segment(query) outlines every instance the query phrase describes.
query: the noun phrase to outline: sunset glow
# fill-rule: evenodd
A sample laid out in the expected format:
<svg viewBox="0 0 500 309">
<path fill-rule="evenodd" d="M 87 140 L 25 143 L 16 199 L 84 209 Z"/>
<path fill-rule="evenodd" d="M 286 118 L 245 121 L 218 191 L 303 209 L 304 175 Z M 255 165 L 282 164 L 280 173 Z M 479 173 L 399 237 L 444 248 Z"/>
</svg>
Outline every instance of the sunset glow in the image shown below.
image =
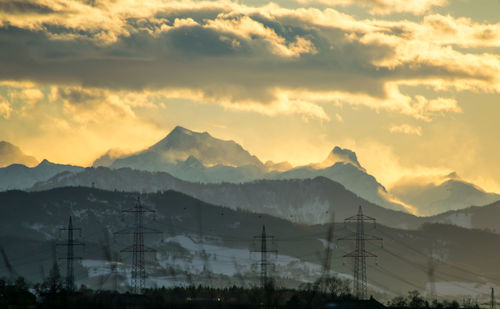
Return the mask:
<svg viewBox="0 0 500 309">
<path fill-rule="evenodd" d="M 500 11 L 500 2 L 492 0 L 407 1 L 307 0 L 266 2 L 262 1 L 149 1 L 119 0 L 74 1 L 17 0 L 0 2 L 0 139 L 11 142 L 38 159 L 87 166 L 110 148 L 136 152 L 158 141 L 177 125 L 236 141 L 262 160 L 285 161 L 298 165 L 323 160 L 335 145 L 353 149 L 369 172 L 387 186 L 408 175 L 435 176 L 455 171 L 462 177 L 490 191 L 500 191 L 500 134 L 498 128 L 500 80 L 500 23 L 487 13 Z"/>
</svg>

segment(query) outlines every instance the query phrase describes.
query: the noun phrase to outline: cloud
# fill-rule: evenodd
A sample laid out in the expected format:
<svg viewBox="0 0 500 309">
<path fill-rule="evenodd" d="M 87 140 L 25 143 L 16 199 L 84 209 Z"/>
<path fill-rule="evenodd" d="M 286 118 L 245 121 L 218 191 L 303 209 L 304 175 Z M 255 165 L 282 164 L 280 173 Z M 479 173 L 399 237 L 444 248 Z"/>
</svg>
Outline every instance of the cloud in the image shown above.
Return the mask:
<svg viewBox="0 0 500 309">
<path fill-rule="evenodd" d="M 283 94 L 278 94 L 278 99 L 269 105 L 264 105 L 257 103 L 234 104 L 229 102 L 224 105 L 227 108 L 235 110 L 250 111 L 255 111 L 270 116 L 274 116 L 278 114 L 299 114 L 304 116 L 304 119 L 315 118 L 321 120 L 329 121 L 330 118 L 322 107 L 319 105 L 307 100 L 302 100 L 299 98 L 291 98 Z"/>
<path fill-rule="evenodd" d="M 54 94 L 53 99 L 62 103 L 64 114 L 71 120 L 80 124 L 86 124 L 94 122 L 116 121 L 118 119 L 133 121 L 137 118 L 134 108 L 148 106 L 146 107 L 158 108 L 158 106 L 148 102 L 150 93 L 144 92 L 139 92 L 121 91 L 105 90 L 98 88 L 88 88 L 69 86 L 68 87 L 60 86 L 54 89 Z"/>
<path fill-rule="evenodd" d="M 431 184 L 435 186 L 438 186 L 447 181 L 451 179 L 456 180 L 464 180 L 458 176 L 456 172 L 450 172 L 452 173 L 442 174 L 418 175 L 419 176 L 406 175 L 401 178 L 393 184 L 391 190 L 395 187 L 411 185 L 422 185 Z"/>
<path fill-rule="evenodd" d="M 295 41 L 287 43 L 285 38 L 281 37 L 271 28 L 247 16 L 243 16 L 235 19 L 226 19 L 218 18 L 207 23 L 206 28 L 215 30 L 222 33 L 235 35 L 237 39 L 249 41 L 259 38 L 266 42 L 271 53 L 286 57 L 298 57 L 302 54 L 316 54 L 317 51 L 313 43 L 309 40 L 297 35 L 295 37 Z M 236 44 L 232 44 L 232 48 L 240 46 L 240 41 L 235 40 Z"/>
<path fill-rule="evenodd" d="M 13 14 L 19 14 L 40 13 L 45 14 L 54 12 L 52 8 L 48 5 L 46 5 L 40 2 L 27 0 L 0 0 L 0 11 Z"/>
<path fill-rule="evenodd" d="M 45 96 L 42 91 L 36 88 L 25 88 L 19 93 L 19 97 L 23 99 L 30 100 L 40 100 L 44 98 Z"/>
<path fill-rule="evenodd" d="M 0 117 L 5 119 L 9 119 L 10 115 L 12 111 L 12 108 L 8 102 L 3 100 L 0 100 Z"/>
<path fill-rule="evenodd" d="M 390 132 L 393 133 L 400 133 L 404 134 L 421 136 L 422 134 L 422 128 L 419 126 L 413 126 L 406 124 L 402 124 L 400 125 L 392 125 L 389 129 Z"/>
<path fill-rule="evenodd" d="M 369 173 L 375 176 L 379 182 L 390 188 L 392 185 L 403 177 L 410 175 L 413 177 L 433 177 L 436 175 L 446 175 L 452 172 L 451 168 L 436 166 L 430 166 L 419 164 L 410 164 L 404 163 L 401 156 L 395 152 L 394 148 L 377 141 L 369 140 L 362 143 L 353 143 L 347 147 L 355 150 L 360 161 Z"/>
<path fill-rule="evenodd" d="M 500 30 L 500 23 L 490 24 L 483 24 L 474 22 L 469 18 L 462 17 L 460 18 L 455 18 L 449 15 L 432 14 L 424 17 L 424 22 L 418 27 L 418 31 L 414 34 L 420 39 L 427 37 L 427 40 L 431 39 L 444 45 L 446 44 L 464 47 L 500 47 L 500 35 L 498 31 Z"/>
<path fill-rule="evenodd" d="M 400 92 L 398 83 L 387 83 L 384 88 L 386 92 L 386 97 L 380 97 L 372 96 L 361 93 L 353 93 L 342 91 L 319 92 L 315 93 L 310 91 L 292 90 L 283 91 L 281 95 L 286 98 L 291 99 L 301 100 L 305 102 L 313 102 L 325 104 L 327 102 L 333 103 L 337 105 L 341 105 L 346 104 L 350 105 L 367 107 L 378 111 L 382 110 L 395 112 L 409 116 L 419 120 L 430 121 L 435 114 L 458 113 L 462 112 L 456 100 L 452 98 L 444 98 L 428 99 L 420 95 L 412 97 L 404 94 Z"/>
<path fill-rule="evenodd" d="M 0 84 L 0 131 L 4 139 L 14 140 L 30 153 L 36 153 L 41 157 L 60 163 L 67 163 L 84 165 L 88 164 L 105 150 L 116 145 L 125 145 L 133 149 L 138 149 L 148 146 L 162 137 L 164 130 L 155 123 L 140 115 L 143 109 L 152 112 L 157 112 L 161 105 L 151 104 L 147 93 L 124 91 L 114 91 L 74 86 L 44 86 L 27 83 L 4 82 Z M 38 97 L 41 92 L 45 96 L 35 104 L 30 104 L 31 100 Z M 5 94 L 4 89 L 8 90 Z"/>
<path fill-rule="evenodd" d="M 402 92 L 401 87 L 427 86 L 440 91 L 500 91 L 500 57 L 495 54 L 458 49 L 463 47 L 496 46 L 496 25 L 476 24 L 468 20 L 433 14 L 425 17 L 422 22 L 398 21 L 372 19 L 359 20 L 331 8 L 321 10 L 313 8 L 286 9 L 273 4 L 257 7 L 225 1 L 147 1 L 99 1 L 94 6 L 78 1 L 32 1 L 28 3 L 49 9 L 25 11 L 4 8 L 0 14 L 0 38 L 4 43 L 0 55 L 1 79 L 81 89 L 79 93 L 65 93 L 68 109 L 76 109 L 77 95 L 87 96 L 86 90 L 119 93 L 159 93 L 166 97 L 178 96 L 204 103 L 220 104 L 227 108 L 256 111 L 267 115 L 303 113 L 306 118 L 329 119 L 322 106 L 331 102 L 364 106 L 376 110 L 400 113 L 425 121 L 450 113 L 461 112 L 459 104 L 451 95 L 430 99 L 422 95 L 409 95 Z M 372 1 L 372 5 L 380 8 L 401 5 L 401 1 Z M 132 114 L 124 105 L 116 102 L 114 110 Z M 407 1 L 407 6 L 415 6 L 415 1 Z M 88 98 L 87 105 L 97 100 Z"/>
<path fill-rule="evenodd" d="M 409 13 L 419 15 L 426 13 L 434 7 L 440 7 L 446 5 L 448 1 L 446 0 L 297 0 L 298 3 L 305 4 L 316 3 L 331 6 L 346 6 L 355 5 L 368 8 L 370 13 L 384 15 L 395 13 Z"/>
</svg>

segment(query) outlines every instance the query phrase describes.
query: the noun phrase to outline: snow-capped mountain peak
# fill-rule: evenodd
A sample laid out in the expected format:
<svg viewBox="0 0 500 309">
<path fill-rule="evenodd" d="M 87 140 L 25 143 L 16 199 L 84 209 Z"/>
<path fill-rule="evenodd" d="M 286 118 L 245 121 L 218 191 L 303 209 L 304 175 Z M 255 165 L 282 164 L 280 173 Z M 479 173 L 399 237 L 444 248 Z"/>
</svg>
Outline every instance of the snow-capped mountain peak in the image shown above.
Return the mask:
<svg viewBox="0 0 500 309">
<path fill-rule="evenodd" d="M 357 158 L 356 153 L 348 149 L 339 147 L 340 146 L 335 146 L 329 154 L 328 156 L 321 164 L 322 167 L 327 167 L 339 162 L 350 164 L 358 168 L 363 171 L 366 171 L 360 164 Z"/>
</svg>

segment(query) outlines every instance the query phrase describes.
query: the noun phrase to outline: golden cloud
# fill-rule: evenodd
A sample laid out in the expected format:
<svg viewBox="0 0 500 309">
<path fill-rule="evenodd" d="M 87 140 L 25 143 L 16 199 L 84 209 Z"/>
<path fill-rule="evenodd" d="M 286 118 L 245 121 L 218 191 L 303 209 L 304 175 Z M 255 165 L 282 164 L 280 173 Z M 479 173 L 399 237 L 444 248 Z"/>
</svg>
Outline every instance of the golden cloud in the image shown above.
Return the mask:
<svg viewBox="0 0 500 309">
<path fill-rule="evenodd" d="M 400 86 L 430 86 L 439 91 L 462 90 L 500 92 L 500 57 L 496 54 L 456 49 L 461 48 L 499 46 L 499 24 L 477 24 L 468 19 L 434 14 L 425 16 L 421 22 L 381 20 L 377 19 L 359 20 L 331 8 L 322 10 L 314 8 L 286 9 L 273 4 L 256 7 L 227 1 L 167 1 L 153 0 L 146 3 L 132 0 L 100 1 L 93 6 L 77 1 L 26 0 L 34 9 L 28 12 L 17 9 L 0 11 L 0 30 L 16 44 L 24 47 L 23 38 L 38 41 L 39 47 L 36 51 L 26 47 L 5 53 L 0 62 L 5 64 L 3 79 L 31 80 L 37 83 L 80 89 L 79 95 L 100 92 L 114 112 L 135 117 L 130 105 L 119 100 L 136 100 L 146 104 L 144 99 L 131 99 L 135 93 L 147 93 L 168 97 L 181 96 L 204 103 L 217 103 L 229 108 L 255 111 L 269 115 L 281 113 L 297 113 L 324 120 L 330 120 L 321 105 L 328 102 L 364 106 L 374 109 L 400 113 L 428 122 L 436 115 L 462 112 L 453 96 L 429 99 L 422 95 L 407 95 L 401 92 Z M 332 5 L 358 4 L 371 6 L 374 13 L 395 12 L 412 12 L 419 15 L 435 5 L 443 5 L 447 2 L 376 0 L 372 1 L 340 0 L 332 1 Z M 76 113 L 81 107 L 67 101 L 67 110 Z M 14 27 L 23 31 L 14 39 L 8 33 Z M 22 61 L 12 61 L 12 57 L 21 57 Z"/>
<path fill-rule="evenodd" d="M 8 102 L 4 100 L 0 100 L 0 117 L 5 118 L 3 119 L 7 119 L 9 118 L 12 111 L 12 107 L 10 106 L 9 102 Z"/>
<path fill-rule="evenodd" d="M 412 126 L 408 124 L 402 124 L 400 125 L 392 125 L 389 129 L 390 132 L 393 133 L 401 133 L 405 134 L 421 136 L 422 134 L 422 128 L 419 126 Z"/>
<path fill-rule="evenodd" d="M 419 15 L 426 13 L 432 8 L 446 5 L 448 1 L 446 0 L 297 0 L 298 3 L 304 4 L 317 3 L 329 6 L 348 6 L 355 5 L 368 8 L 370 13 L 373 14 L 385 15 L 395 13 L 409 13 Z"/>
</svg>

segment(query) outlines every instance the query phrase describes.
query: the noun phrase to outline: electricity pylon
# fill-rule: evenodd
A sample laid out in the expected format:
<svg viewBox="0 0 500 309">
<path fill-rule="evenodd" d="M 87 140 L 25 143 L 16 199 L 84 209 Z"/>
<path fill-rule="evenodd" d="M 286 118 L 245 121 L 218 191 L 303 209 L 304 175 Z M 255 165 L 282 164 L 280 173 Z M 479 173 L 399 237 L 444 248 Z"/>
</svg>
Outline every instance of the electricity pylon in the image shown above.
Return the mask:
<svg viewBox="0 0 500 309">
<path fill-rule="evenodd" d="M 109 273 L 105 276 L 101 277 L 99 285 L 99 289 L 102 289 L 106 282 L 110 279 L 112 280 L 112 285 L 113 291 L 118 291 L 118 279 L 121 280 L 121 276 L 118 272 L 118 267 L 121 263 L 121 262 L 118 256 L 118 253 L 112 250 L 107 229 L 104 232 L 104 241 L 102 245 L 102 248 L 106 259 L 106 263 L 109 267 Z"/>
<path fill-rule="evenodd" d="M 491 291 L 490 307 L 490 309 L 495 309 L 496 307 L 496 303 L 494 293 L 494 288 L 492 288 Z"/>
<path fill-rule="evenodd" d="M 428 294 L 431 299 L 437 299 L 437 295 L 435 281 L 435 270 L 436 266 L 434 258 L 431 253 L 431 257 L 429 258 L 427 271 L 429 286 L 429 294 Z"/>
<path fill-rule="evenodd" d="M 264 289 L 269 282 L 268 275 L 268 266 L 272 267 L 275 264 L 269 261 L 269 253 L 273 253 L 277 256 L 277 250 L 268 247 L 268 242 L 272 242 L 269 245 L 274 246 L 273 241 L 274 243 L 274 237 L 266 234 L 265 225 L 263 225 L 261 234 L 257 236 L 254 236 L 254 241 L 260 241 L 260 249 L 251 250 L 251 252 L 255 252 L 260 253 L 260 283 Z"/>
<path fill-rule="evenodd" d="M 7 269 L 9 273 L 10 280 L 13 282 L 19 277 L 19 274 L 16 272 L 11 264 L 6 252 L 5 251 L 3 247 L 0 247 L 0 251 L 4 264 Z"/>
<path fill-rule="evenodd" d="M 366 258 L 376 258 L 377 256 L 365 249 L 365 241 L 370 240 L 375 240 L 382 241 L 382 238 L 364 233 L 364 227 L 365 222 L 371 222 L 375 224 L 376 220 L 374 218 L 364 215 L 360 205 L 356 215 L 344 219 L 345 223 L 356 223 L 356 230 L 355 234 L 338 239 L 341 240 L 355 240 L 355 250 L 342 256 L 345 258 L 354 258 L 354 267 L 353 271 L 354 275 L 353 288 L 355 296 L 359 299 L 366 299 L 367 295 Z"/>
<path fill-rule="evenodd" d="M 335 224 L 335 217 L 334 212 L 331 212 L 330 219 L 330 224 L 329 224 L 326 236 L 326 240 L 325 253 L 322 266 L 323 268 L 322 274 L 318 282 L 318 286 L 317 288 L 321 290 L 325 294 L 327 286 L 326 288 L 327 283 L 330 278 L 331 274 L 331 261 L 333 253 L 334 230 Z"/>
<path fill-rule="evenodd" d="M 61 228 L 60 231 L 67 231 L 67 241 L 64 243 L 60 243 L 56 246 L 63 246 L 67 247 L 66 257 L 58 258 L 62 260 L 66 260 L 66 288 L 69 292 L 74 290 L 74 259 L 82 259 L 82 257 L 74 257 L 74 246 L 81 246 L 85 245 L 81 242 L 75 242 L 74 237 L 74 231 L 79 231 L 81 238 L 81 228 L 74 228 L 72 222 L 72 218 L 70 215 L 68 226 L 67 228 Z"/>
<path fill-rule="evenodd" d="M 133 241 L 132 245 L 121 250 L 120 252 L 132 252 L 132 269 L 131 278 L 132 292 L 136 294 L 142 293 L 145 287 L 146 272 L 145 267 L 145 253 L 153 253 L 157 251 L 153 248 L 145 246 L 144 241 L 144 233 L 161 233 L 161 232 L 150 228 L 144 227 L 144 213 L 153 213 L 156 211 L 143 206 L 138 197 L 136 205 L 133 208 L 122 210 L 122 213 L 129 213 L 134 214 L 134 224 L 133 228 L 128 228 L 114 233 L 117 234 L 133 234 Z"/>
</svg>

